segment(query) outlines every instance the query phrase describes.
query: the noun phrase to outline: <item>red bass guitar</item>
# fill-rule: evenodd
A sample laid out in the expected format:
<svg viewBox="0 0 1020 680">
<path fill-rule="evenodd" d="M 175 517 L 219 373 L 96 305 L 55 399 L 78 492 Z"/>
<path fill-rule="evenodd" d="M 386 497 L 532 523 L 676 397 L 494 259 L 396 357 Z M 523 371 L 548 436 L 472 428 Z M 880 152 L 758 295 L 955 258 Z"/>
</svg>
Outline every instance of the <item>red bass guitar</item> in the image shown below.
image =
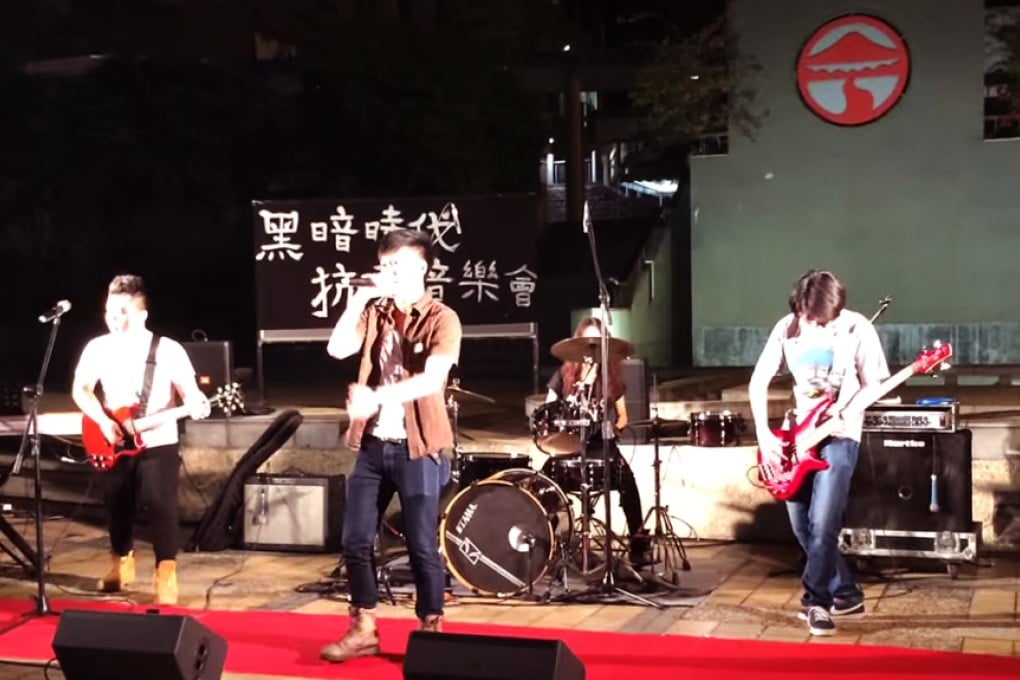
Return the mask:
<svg viewBox="0 0 1020 680">
<path fill-rule="evenodd" d="M 797 493 L 808 474 L 829 468 L 828 463 L 817 456 L 818 445 L 833 434 L 839 424 L 839 419 L 831 418 L 819 422 L 831 404 L 831 400 L 824 400 L 813 409 L 806 418 L 793 429 L 777 429 L 773 432 L 782 442 L 782 460 L 778 463 L 766 461 L 759 447 L 757 453 L 759 478 L 771 495 L 780 500 L 788 500 Z M 916 374 L 923 374 L 944 363 L 952 354 L 952 344 L 937 341 L 932 349 L 920 352 L 915 361 L 884 381 L 874 386 L 863 388 L 843 410 L 853 407 L 856 411 L 862 411 Z"/>
<path fill-rule="evenodd" d="M 129 429 L 134 434 L 127 434 L 126 438 L 113 442 L 108 441 L 99 425 L 85 414 L 82 420 L 82 440 L 87 459 L 93 467 L 101 471 L 110 470 L 120 456 L 134 456 L 145 450 L 144 433 L 159 425 L 188 416 L 191 412 L 187 406 L 172 407 L 137 419 L 139 405 L 112 410 L 103 408 L 107 415 L 121 426 L 126 434 Z M 228 415 L 245 405 L 237 382 L 224 387 L 218 388 L 214 396 L 210 398 L 210 405 L 219 407 Z"/>
</svg>

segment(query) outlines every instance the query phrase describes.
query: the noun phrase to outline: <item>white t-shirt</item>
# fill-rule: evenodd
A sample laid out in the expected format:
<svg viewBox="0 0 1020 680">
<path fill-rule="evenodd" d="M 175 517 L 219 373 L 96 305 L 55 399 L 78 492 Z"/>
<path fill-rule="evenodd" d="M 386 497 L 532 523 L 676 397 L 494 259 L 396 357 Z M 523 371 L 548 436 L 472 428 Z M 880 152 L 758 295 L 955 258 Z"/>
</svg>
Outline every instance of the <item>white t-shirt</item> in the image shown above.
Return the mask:
<svg viewBox="0 0 1020 680">
<path fill-rule="evenodd" d="M 111 409 L 136 405 L 140 399 L 152 333 L 147 331 L 128 334 L 107 334 L 96 337 L 87 344 L 79 360 L 75 375 L 75 384 L 101 382 L 105 405 Z M 182 385 L 194 380 L 195 372 L 187 353 L 179 343 L 167 337 L 160 337 L 156 354 L 156 364 L 146 412 L 152 414 L 174 406 L 174 384 Z M 143 440 L 149 448 L 178 443 L 178 426 L 176 421 L 171 420 L 143 433 Z"/>
<path fill-rule="evenodd" d="M 389 333 L 380 340 L 383 344 L 380 351 L 380 386 L 399 382 L 404 376 L 404 368 L 400 337 L 396 329 L 391 329 Z M 406 439 L 407 435 L 405 423 L 405 406 L 401 403 L 389 403 L 381 405 L 371 432 L 377 438 Z"/>
</svg>

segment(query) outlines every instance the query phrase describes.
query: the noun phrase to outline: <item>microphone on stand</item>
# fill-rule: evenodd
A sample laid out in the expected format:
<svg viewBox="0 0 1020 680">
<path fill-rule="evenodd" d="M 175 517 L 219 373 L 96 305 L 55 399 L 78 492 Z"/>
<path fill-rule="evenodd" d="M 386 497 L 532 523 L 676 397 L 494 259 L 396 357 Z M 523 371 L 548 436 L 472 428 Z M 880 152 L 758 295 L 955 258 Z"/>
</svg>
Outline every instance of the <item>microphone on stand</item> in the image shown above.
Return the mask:
<svg viewBox="0 0 1020 680">
<path fill-rule="evenodd" d="M 57 302 L 53 307 L 43 314 L 39 315 L 38 320 L 41 323 L 48 323 L 57 319 L 71 309 L 71 302 L 65 299 Z"/>
<path fill-rule="evenodd" d="M 587 199 L 583 205 L 583 210 L 582 225 L 583 233 L 587 234 L 589 231 L 589 226 L 591 221 L 589 207 Z"/>
<path fill-rule="evenodd" d="M 937 487 L 937 475 L 933 473 L 931 476 L 931 485 L 930 504 L 929 508 L 930 512 L 935 513 L 939 512 L 939 508 Z"/>
</svg>

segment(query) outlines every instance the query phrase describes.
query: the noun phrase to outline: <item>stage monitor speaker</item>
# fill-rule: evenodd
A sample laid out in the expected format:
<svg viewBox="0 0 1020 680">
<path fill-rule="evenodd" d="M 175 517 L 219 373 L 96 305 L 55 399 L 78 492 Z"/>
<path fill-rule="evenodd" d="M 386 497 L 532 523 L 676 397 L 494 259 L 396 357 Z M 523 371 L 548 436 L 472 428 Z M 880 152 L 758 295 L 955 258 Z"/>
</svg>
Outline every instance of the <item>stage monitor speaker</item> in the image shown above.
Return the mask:
<svg viewBox="0 0 1020 680">
<path fill-rule="evenodd" d="M 68 680 L 133 680 L 142 677 L 148 680 L 217 680 L 221 678 L 227 651 L 227 643 L 222 637 L 189 616 L 173 615 L 100 612 L 69 609 L 61 613 L 52 644 L 62 675 Z"/>
<path fill-rule="evenodd" d="M 649 419 L 649 395 L 647 381 L 647 370 L 645 360 L 638 358 L 631 358 L 622 360 L 621 367 L 621 379 L 624 383 L 628 420 L 632 422 Z M 643 444 L 648 442 L 650 437 L 648 426 L 631 427 L 621 435 L 620 441 L 621 445 L 632 444 Z"/>
<path fill-rule="evenodd" d="M 233 381 L 234 363 L 232 341 L 196 341 L 182 343 L 191 360 L 196 372 L 196 378 L 201 389 L 208 396 L 215 394 L 217 388 L 225 386 Z"/>
<path fill-rule="evenodd" d="M 432 633 L 417 631 L 410 633 L 404 663 L 404 680 L 559 680 L 582 680 L 586 677 L 584 665 L 562 641 L 553 640 L 445 633 Z"/>
<path fill-rule="evenodd" d="M 324 477 L 269 475 L 255 475 L 244 484 L 244 547 L 252 549 L 310 552 L 338 552 L 340 545 L 345 498 L 345 475 Z"/>
<path fill-rule="evenodd" d="M 958 430 L 954 432 L 892 431 L 863 433 L 859 456 L 852 482 L 843 526 L 849 528 L 867 528 L 900 531 L 940 531 L 969 532 L 973 531 L 972 504 L 971 430 Z"/>
</svg>

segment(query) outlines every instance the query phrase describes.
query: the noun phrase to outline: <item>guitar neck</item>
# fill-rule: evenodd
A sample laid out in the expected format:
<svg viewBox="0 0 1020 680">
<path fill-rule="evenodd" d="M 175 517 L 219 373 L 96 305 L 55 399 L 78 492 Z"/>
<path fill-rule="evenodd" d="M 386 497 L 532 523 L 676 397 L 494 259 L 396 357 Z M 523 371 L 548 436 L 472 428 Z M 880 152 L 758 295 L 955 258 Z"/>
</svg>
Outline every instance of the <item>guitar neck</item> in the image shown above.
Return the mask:
<svg viewBox="0 0 1020 680">
<path fill-rule="evenodd" d="M 907 366 L 880 383 L 862 388 L 838 413 L 842 413 L 851 408 L 862 411 L 905 382 L 916 372 L 916 362 Z M 838 419 L 832 418 L 803 434 L 797 440 L 799 448 L 811 448 L 833 434 L 839 424 Z"/>
</svg>

